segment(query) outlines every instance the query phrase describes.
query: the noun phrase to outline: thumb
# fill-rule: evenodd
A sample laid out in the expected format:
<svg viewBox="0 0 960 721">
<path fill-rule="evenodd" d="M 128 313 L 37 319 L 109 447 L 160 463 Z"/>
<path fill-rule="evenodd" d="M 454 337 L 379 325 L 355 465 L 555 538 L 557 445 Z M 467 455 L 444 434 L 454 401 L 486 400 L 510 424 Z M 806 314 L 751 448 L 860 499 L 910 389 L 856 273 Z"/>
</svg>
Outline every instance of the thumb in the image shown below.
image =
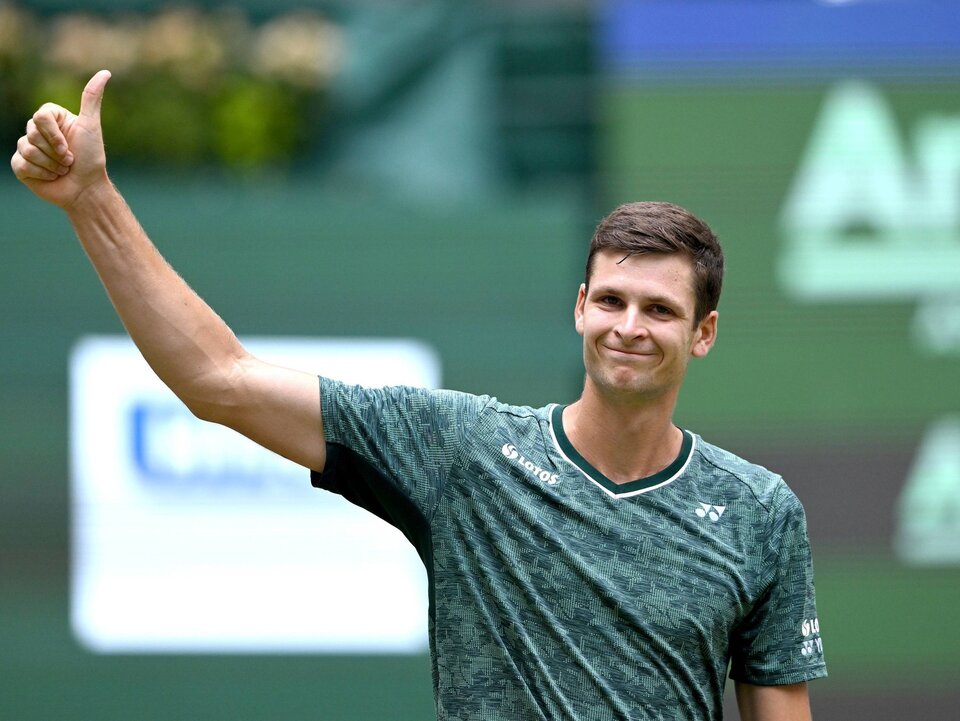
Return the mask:
<svg viewBox="0 0 960 721">
<path fill-rule="evenodd" d="M 83 117 L 93 119 L 99 122 L 101 106 L 105 87 L 111 76 L 110 70 L 101 70 L 94 75 L 88 82 L 85 87 L 81 97 L 80 116 Z"/>
</svg>

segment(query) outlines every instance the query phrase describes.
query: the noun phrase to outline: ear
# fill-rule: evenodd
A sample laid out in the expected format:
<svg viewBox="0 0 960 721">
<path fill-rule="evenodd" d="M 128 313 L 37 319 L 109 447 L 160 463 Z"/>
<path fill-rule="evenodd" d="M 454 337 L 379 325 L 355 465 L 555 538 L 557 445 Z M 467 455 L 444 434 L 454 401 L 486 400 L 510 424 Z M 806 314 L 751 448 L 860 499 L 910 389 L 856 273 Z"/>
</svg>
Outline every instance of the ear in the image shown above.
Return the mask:
<svg viewBox="0 0 960 721">
<path fill-rule="evenodd" d="M 583 319 L 586 294 L 586 285 L 581 283 L 575 307 L 575 327 L 578 334 L 583 335 Z"/>
<path fill-rule="evenodd" d="M 715 343 L 717 336 L 718 312 L 715 310 L 708 314 L 700 323 L 694 334 L 694 340 L 691 351 L 691 355 L 698 358 L 705 357 Z"/>
</svg>

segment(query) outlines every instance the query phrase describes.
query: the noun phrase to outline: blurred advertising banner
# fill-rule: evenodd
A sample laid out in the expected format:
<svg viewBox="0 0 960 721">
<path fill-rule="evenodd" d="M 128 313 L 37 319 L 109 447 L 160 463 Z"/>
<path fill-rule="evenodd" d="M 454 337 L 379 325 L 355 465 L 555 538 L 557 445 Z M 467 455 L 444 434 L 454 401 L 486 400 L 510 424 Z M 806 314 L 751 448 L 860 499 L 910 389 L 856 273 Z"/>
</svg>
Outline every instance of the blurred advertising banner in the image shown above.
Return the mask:
<svg viewBox="0 0 960 721">
<path fill-rule="evenodd" d="M 960 35 L 956 31 L 956 4 L 951 0 L 911 0 L 907 2 L 857 2 L 853 0 L 782 0 L 778 2 L 756 2 L 752 0 L 714 0 L 710 3 L 663 0 L 606 0 L 599 11 L 603 68 L 614 74 L 649 75 L 663 74 L 675 79 L 688 73 L 722 79 L 738 74 L 756 79 L 771 75 L 788 76 L 802 82 L 817 77 L 835 77 L 853 69 L 895 71 L 902 74 L 905 67 L 927 76 L 953 72 L 960 53 Z"/>
<path fill-rule="evenodd" d="M 127 337 L 89 336 L 74 345 L 70 360 L 70 435 L 72 507 L 71 611 L 73 633 L 88 650 L 106 653 L 270 653 L 293 652 L 421 653 L 427 649 L 427 590 L 425 574 L 417 554 L 398 531 L 333 495 L 310 487 L 309 471 L 261 448 L 229 429 L 197 420 L 156 377 Z M 432 349 L 412 340 L 340 340 L 305 338 L 247 338 L 243 343 L 254 355 L 273 363 L 371 386 L 402 384 L 436 387 L 440 380 L 440 362 Z"/>
<path fill-rule="evenodd" d="M 807 304 L 905 303 L 915 305 L 908 341 L 922 356 L 949 361 L 960 353 L 960 174 L 960 115 L 926 110 L 902 133 L 892 106 L 877 83 L 847 80 L 835 83 L 826 94 L 783 208 L 781 223 L 784 243 L 778 266 L 780 284 L 791 298 Z M 939 415 L 926 429 L 897 502 L 894 548 L 902 561 L 918 564 L 958 564 L 960 558 L 960 420 L 955 412 Z"/>
<path fill-rule="evenodd" d="M 960 46 L 955 1 L 861 2 L 818 0 L 689 2 L 608 0 L 599 8 L 599 63 L 605 75 L 601 125 L 601 174 L 611 205 L 637 197 L 671 199 L 707 217 L 724 242 L 730 270 L 721 305 L 721 340 L 707 368 L 692 370 L 678 405 L 678 416 L 693 418 L 699 429 L 784 473 L 810 511 L 811 535 L 822 543 L 891 549 L 899 562 L 911 565 L 960 565 L 960 220 Z"/>
</svg>

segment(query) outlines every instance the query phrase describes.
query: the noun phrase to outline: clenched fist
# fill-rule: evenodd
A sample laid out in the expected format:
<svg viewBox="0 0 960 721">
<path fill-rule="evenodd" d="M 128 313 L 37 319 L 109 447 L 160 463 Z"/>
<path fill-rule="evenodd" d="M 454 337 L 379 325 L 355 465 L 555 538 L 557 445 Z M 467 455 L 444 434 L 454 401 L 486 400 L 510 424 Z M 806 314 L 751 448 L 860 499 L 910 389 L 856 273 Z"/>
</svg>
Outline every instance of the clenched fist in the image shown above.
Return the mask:
<svg viewBox="0 0 960 721">
<path fill-rule="evenodd" d="M 41 106 L 26 125 L 26 134 L 19 139 L 17 149 L 10 161 L 15 176 L 40 198 L 66 209 L 74 205 L 87 190 L 108 182 L 105 166 L 105 154 L 101 128 L 100 112 L 104 89 L 111 76 L 109 71 L 101 70 L 90 79 L 83 91 L 79 116 L 62 107 L 51 103 Z"/>
</svg>

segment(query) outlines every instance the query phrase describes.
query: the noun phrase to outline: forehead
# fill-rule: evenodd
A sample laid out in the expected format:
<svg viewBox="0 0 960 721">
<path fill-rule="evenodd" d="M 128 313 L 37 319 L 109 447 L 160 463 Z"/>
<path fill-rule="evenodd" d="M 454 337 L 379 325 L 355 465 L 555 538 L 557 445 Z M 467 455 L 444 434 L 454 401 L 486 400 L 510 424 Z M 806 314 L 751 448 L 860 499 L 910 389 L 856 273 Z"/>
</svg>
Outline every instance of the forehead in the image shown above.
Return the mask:
<svg viewBox="0 0 960 721">
<path fill-rule="evenodd" d="M 680 302 L 694 303 L 695 298 L 692 260 L 684 253 L 664 254 L 660 253 L 630 254 L 621 250 L 606 249 L 596 254 L 590 278 L 590 292 L 602 289 L 638 294 L 668 297 Z"/>
</svg>

